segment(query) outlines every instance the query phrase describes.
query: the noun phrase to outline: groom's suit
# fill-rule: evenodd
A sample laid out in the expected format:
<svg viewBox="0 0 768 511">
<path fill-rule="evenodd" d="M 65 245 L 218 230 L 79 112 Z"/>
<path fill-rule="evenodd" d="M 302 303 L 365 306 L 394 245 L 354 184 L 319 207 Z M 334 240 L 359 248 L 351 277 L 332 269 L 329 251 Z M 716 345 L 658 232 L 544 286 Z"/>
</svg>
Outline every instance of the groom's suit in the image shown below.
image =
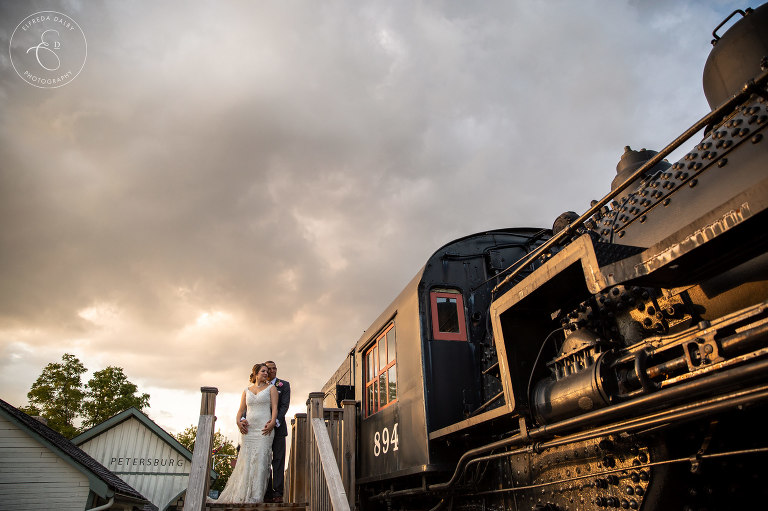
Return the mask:
<svg viewBox="0 0 768 511">
<path fill-rule="evenodd" d="M 277 420 L 279 425 L 275 429 L 272 448 L 272 473 L 267 484 L 267 493 L 264 498 L 278 497 L 282 497 L 284 485 L 285 456 L 286 448 L 286 439 L 288 432 L 285 416 L 288 410 L 290 403 L 290 382 L 276 378 L 274 384 L 279 393 L 278 402 Z"/>
</svg>

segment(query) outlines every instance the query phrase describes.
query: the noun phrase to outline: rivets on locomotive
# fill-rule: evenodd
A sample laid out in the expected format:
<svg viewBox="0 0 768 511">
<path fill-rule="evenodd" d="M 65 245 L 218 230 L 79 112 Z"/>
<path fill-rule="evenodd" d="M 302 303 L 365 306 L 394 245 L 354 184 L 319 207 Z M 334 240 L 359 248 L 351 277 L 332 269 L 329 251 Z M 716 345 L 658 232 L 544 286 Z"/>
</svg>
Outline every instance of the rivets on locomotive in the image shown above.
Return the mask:
<svg viewBox="0 0 768 511">
<path fill-rule="evenodd" d="M 761 125 L 768 121 L 768 115 L 762 115 L 758 118 L 757 123 L 759 125 Z"/>
<path fill-rule="evenodd" d="M 722 158 L 724 159 L 719 160 L 717 164 L 720 168 L 724 167 L 728 162 L 727 158 Z"/>
<path fill-rule="evenodd" d="M 647 218 L 644 214 L 640 219 L 640 223 L 646 223 L 644 222 L 648 219 Z"/>
<path fill-rule="evenodd" d="M 671 199 L 670 198 L 666 198 L 663 202 L 663 204 L 665 207 L 669 205 L 671 203 Z"/>
<path fill-rule="evenodd" d="M 698 181 L 696 180 L 698 179 L 693 179 L 689 182 L 689 186 L 692 188 L 696 186 Z"/>
<path fill-rule="evenodd" d="M 762 140 L 763 136 L 761 133 L 757 133 L 759 134 L 754 135 L 751 140 L 753 144 L 759 143 Z"/>
</svg>

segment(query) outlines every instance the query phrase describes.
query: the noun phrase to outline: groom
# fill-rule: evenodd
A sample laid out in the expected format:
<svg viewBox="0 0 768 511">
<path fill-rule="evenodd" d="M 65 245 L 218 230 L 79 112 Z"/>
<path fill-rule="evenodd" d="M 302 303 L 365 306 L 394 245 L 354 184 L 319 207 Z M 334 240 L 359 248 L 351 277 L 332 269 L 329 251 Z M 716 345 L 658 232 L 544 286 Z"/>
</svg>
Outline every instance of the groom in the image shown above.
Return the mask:
<svg viewBox="0 0 768 511">
<path fill-rule="evenodd" d="M 268 377 L 279 393 L 278 402 L 277 422 L 273 439 L 272 452 L 272 472 L 269 480 L 267 484 L 267 489 L 264 500 L 266 502 L 283 502 L 285 460 L 287 429 L 285 417 L 289 407 L 290 401 L 290 385 L 288 381 L 277 379 L 277 365 L 272 361 L 268 361 L 264 363 L 267 366 L 269 373 Z"/>
</svg>

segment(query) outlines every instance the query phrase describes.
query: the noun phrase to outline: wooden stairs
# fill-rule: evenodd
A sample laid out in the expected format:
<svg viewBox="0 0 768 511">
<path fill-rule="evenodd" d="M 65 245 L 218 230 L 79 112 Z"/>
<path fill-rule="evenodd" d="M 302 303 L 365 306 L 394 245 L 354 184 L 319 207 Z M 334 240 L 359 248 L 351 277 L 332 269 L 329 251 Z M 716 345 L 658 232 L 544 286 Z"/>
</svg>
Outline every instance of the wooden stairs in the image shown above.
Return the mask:
<svg viewBox="0 0 768 511">
<path fill-rule="evenodd" d="M 308 503 L 273 503 L 243 504 L 221 503 L 206 503 L 204 507 L 204 511 L 252 511 L 256 510 L 263 511 L 308 511 Z"/>
</svg>

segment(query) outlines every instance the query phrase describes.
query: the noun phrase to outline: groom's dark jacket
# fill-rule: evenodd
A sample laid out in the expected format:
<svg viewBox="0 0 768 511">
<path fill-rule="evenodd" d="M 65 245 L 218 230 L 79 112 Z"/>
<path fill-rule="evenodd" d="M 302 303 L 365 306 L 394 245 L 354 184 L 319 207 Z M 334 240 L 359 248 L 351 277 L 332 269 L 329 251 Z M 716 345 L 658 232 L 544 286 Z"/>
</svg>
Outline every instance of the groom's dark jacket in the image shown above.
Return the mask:
<svg viewBox="0 0 768 511">
<path fill-rule="evenodd" d="M 275 436 L 279 437 L 283 437 L 287 436 L 288 432 L 285 416 L 288 411 L 290 403 L 290 382 L 277 378 L 274 384 L 279 394 L 278 401 L 278 405 L 277 418 L 280 425 L 275 430 Z"/>
</svg>

